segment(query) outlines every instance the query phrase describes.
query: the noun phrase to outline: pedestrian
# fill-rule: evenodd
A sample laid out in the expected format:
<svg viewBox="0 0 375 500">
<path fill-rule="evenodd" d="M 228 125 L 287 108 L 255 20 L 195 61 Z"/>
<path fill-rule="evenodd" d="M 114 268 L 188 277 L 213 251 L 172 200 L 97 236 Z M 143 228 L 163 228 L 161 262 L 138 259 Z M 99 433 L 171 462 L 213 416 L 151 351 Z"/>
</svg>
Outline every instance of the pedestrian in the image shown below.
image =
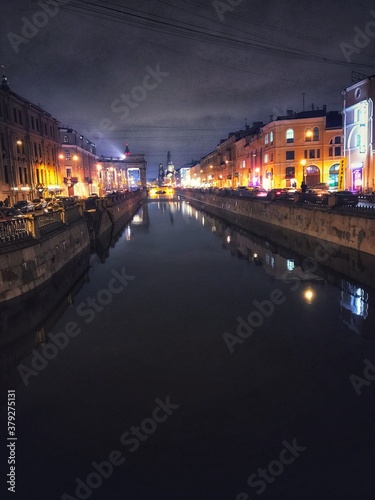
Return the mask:
<svg viewBox="0 0 375 500">
<path fill-rule="evenodd" d="M 9 207 L 10 205 L 10 198 L 9 196 L 5 198 L 4 203 L 5 207 Z"/>
<path fill-rule="evenodd" d="M 304 180 L 301 183 L 301 189 L 302 193 L 306 193 L 307 189 L 307 186 Z"/>
</svg>

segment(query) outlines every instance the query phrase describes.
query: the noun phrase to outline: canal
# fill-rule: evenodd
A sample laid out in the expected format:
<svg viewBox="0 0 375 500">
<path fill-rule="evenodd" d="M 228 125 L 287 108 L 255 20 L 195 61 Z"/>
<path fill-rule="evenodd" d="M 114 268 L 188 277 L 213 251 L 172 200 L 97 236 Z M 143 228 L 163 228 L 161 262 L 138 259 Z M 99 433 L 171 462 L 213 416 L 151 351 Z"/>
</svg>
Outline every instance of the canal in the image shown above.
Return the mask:
<svg viewBox="0 0 375 500">
<path fill-rule="evenodd" d="M 8 488 L 4 474 L 9 472 L 8 455 L 14 452 L 16 491 L 12 498 L 27 500 L 53 499 L 142 500 L 214 500 L 284 499 L 293 500 L 372 499 L 374 490 L 373 455 L 375 436 L 373 423 L 375 376 L 375 324 L 374 291 L 362 282 L 327 268 L 325 254 L 330 252 L 326 244 L 309 257 L 304 257 L 192 207 L 186 200 L 146 202 L 103 259 L 93 255 L 88 274 L 69 299 L 70 303 L 49 330 L 49 340 L 20 361 L 9 375 L 9 389 L 15 389 L 16 413 L 14 451 L 2 438 L 1 457 L 1 498 Z M 2 436 L 6 433 L 6 406 L 1 407 Z"/>
</svg>

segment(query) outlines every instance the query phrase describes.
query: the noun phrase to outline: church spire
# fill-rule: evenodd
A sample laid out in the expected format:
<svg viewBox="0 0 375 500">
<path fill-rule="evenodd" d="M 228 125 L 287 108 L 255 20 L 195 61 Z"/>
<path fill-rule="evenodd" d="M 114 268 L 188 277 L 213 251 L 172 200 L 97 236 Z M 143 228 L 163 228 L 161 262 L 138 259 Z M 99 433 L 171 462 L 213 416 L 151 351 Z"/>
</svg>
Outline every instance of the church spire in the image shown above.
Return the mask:
<svg viewBox="0 0 375 500">
<path fill-rule="evenodd" d="M 125 150 L 124 154 L 125 156 L 131 154 L 127 143 L 126 144 Z"/>
<path fill-rule="evenodd" d="M 4 90 L 8 91 L 10 90 L 9 83 L 7 77 L 5 73 L 5 66 L 2 65 L 3 72 L 2 79 L 1 88 Z"/>
</svg>

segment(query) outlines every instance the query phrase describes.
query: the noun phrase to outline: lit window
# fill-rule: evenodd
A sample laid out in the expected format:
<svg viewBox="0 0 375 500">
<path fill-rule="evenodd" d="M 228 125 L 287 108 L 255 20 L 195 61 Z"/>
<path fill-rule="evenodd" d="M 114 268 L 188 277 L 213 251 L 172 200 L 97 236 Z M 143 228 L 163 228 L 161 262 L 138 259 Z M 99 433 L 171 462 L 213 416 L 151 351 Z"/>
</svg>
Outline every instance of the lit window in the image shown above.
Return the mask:
<svg viewBox="0 0 375 500">
<path fill-rule="evenodd" d="M 273 131 L 271 131 L 269 135 L 270 144 L 273 144 Z"/>
<path fill-rule="evenodd" d="M 264 157 L 264 162 L 267 163 L 269 162 L 269 156 L 267 152 Z"/>
<path fill-rule="evenodd" d="M 292 129 L 287 129 L 286 134 L 286 142 L 289 143 L 293 143 L 294 141 L 294 130 Z"/>
<path fill-rule="evenodd" d="M 269 136 L 267 133 L 265 136 L 265 145 L 268 145 L 269 141 Z"/>
<path fill-rule="evenodd" d="M 306 142 L 311 141 L 313 136 L 313 132 L 312 132 L 311 128 L 307 128 L 305 131 L 305 140 Z"/>
<path fill-rule="evenodd" d="M 286 266 L 289 271 L 292 271 L 293 270 L 295 266 L 294 264 L 294 260 L 292 259 L 287 259 Z"/>
</svg>

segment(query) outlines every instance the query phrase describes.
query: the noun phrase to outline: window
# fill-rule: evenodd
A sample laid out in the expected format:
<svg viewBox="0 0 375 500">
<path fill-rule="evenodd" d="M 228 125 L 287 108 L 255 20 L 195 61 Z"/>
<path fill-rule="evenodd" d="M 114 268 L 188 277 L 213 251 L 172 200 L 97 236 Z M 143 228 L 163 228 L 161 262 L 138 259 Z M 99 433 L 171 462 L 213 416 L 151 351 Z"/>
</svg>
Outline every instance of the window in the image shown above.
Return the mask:
<svg viewBox="0 0 375 500">
<path fill-rule="evenodd" d="M 295 154 L 294 150 L 292 151 L 286 151 L 286 160 L 294 160 L 295 156 Z"/>
<path fill-rule="evenodd" d="M 305 149 L 304 152 L 304 158 L 307 159 L 308 157 L 308 150 Z"/>
<path fill-rule="evenodd" d="M 34 118 L 32 115 L 30 118 L 31 123 L 31 127 L 34 131 L 35 129 L 35 123 Z"/>
<path fill-rule="evenodd" d="M 265 145 L 268 145 L 269 141 L 269 136 L 267 133 L 265 136 Z"/>
<path fill-rule="evenodd" d="M 292 129 L 287 129 L 286 134 L 286 142 L 289 143 L 293 143 L 294 141 L 294 130 Z"/>
<path fill-rule="evenodd" d="M 34 147 L 34 154 L 36 158 L 37 156 L 37 145 L 34 141 L 33 145 Z"/>
<path fill-rule="evenodd" d="M 17 111 L 14 107 L 13 110 L 13 115 L 15 123 L 18 123 L 17 115 Z"/>
<path fill-rule="evenodd" d="M 341 146 L 336 146 L 334 149 L 334 155 L 340 157 L 341 155 Z"/>
<path fill-rule="evenodd" d="M 316 158 L 320 158 L 320 149 L 317 149 L 316 154 Z"/>
<path fill-rule="evenodd" d="M 290 179 L 295 178 L 295 167 L 289 166 L 291 167 L 286 167 L 285 175 L 286 179 Z"/>
<path fill-rule="evenodd" d="M 8 169 L 7 165 L 4 165 L 4 177 L 5 183 L 9 184 L 9 178 Z"/>
<path fill-rule="evenodd" d="M 18 119 L 20 124 L 22 125 L 23 123 L 22 113 L 21 110 L 18 110 Z"/>
<path fill-rule="evenodd" d="M 270 144 L 272 145 L 273 143 L 273 131 L 271 131 L 269 135 Z"/>
<path fill-rule="evenodd" d="M 313 141 L 319 141 L 319 129 L 318 127 L 314 127 L 313 132 Z"/>
<path fill-rule="evenodd" d="M 41 144 L 38 144 L 39 157 L 42 157 L 42 153 Z"/>
<path fill-rule="evenodd" d="M 66 149 L 65 152 L 65 158 L 66 160 L 70 160 L 71 159 L 70 154 L 70 149 Z"/>
<path fill-rule="evenodd" d="M 267 152 L 264 157 L 264 162 L 267 163 L 269 162 L 269 155 Z"/>
<path fill-rule="evenodd" d="M 315 151 L 316 150 L 312 149 L 310 150 L 309 151 L 309 158 L 311 159 L 315 158 Z"/>
<path fill-rule="evenodd" d="M 69 142 L 69 137 L 66 135 L 64 135 L 63 142 L 68 144 Z"/>
<path fill-rule="evenodd" d="M 311 141 L 313 136 L 313 132 L 312 132 L 311 128 L 306 128 L 305 133 L 305 140 L 306 142 L 310 142 Z"/>
<path fill-rule="evenodd" d="M 273 162 L 274 160 L 274 153 L 271 153 L 270 156 L 270 161 Z"/>
<path fill-rule="evenodd" d="M 339 167 L 339 163 L 336 163 L 332 165 L 329 170 L 329 181 L 328 183 L 330 188 L 336 188 L 338 187 Z"/>
<path fill-rule="evenodd" d="M 354 121 L 355 123 L 360 122 L 360 107 L 354 109 Z"/>
<path fill-rule="evenodd" d="M 361 145 L 361 136 L 362 135 L 358 134 L 357 133 L 355 141 L 355 145 L 356 147 L 360 147 Z"/>
</svg>

